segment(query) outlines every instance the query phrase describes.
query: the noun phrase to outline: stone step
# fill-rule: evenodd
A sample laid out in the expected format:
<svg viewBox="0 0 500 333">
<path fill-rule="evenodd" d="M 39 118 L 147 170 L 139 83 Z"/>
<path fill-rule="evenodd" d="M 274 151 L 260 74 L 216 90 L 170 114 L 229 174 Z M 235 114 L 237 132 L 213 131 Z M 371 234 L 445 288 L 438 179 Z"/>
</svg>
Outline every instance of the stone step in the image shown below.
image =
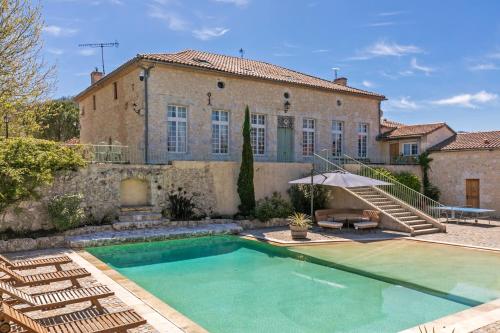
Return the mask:
<svg viewBox="0 0 500 333">
<path fill-rule="evenodd" d="M 397 208 L 401 208 L 401 206 L 396 204 L 388 204 L 386 205 L 377 205 L 379 208 L 385 211 L 385 209 Z"/>
<path fill-rule="evenodd" d="M 428 229 L 417 230 L 412 233 L 412 236 L 416 236 L 428 234 L 437 233 L 441 231 L 437 228 L 430 228 Z"/>
<path fill-rule="evenodd" d="M 154 211 L 154 207 L 152 206 L 122 206 L 121 208 L 120 206 L 120 211 L 124 213 L 125 212 L 152 212 Z"/>
<path fill-rule="evenodd" d="M 385 212 L 391 214 L 396 213 L 400 213 L 405 212 L 407 211 L 403 208 L 395 208 L 393 209 L 386 209 Z"/>
<path fill-rule="evenodd" d="M 416 220 L 408 221 L 404 221 L 404 223 L 410 226 L 417 225 L 425 223 L 429 223 L 427 221 L 420 219 Z"/>
<path fill-rule="evenodd" d="M 409 213 L 409 215 L 400 217 L 399 219 L 401 220 L 408 221 L 421 220 L 421 218 L 417 216 L 412 213 Z"/>
<path fill-rule="evenodd" d="M 140 212 L 142 213 L 134 212 L 123 212 L 119 214 L 119 221 L 122 222 L 146 221 L 161 220 L 163 218 L 161 213 L 147 212 Z"/>
<path fill-rule="evenodd" d="M 387 198 L 379 194 L 370 194 L 362 196 L 363 198 L 368 199 L 387 199 Z"/>
<path fill-rule="evenodd" d="M 404 217 L 415 216 L 410 212 L 406 211 L 402 211 L 400 212 L 391 212 L 390 215 L 400 218 L 406 218 Z"/>
<path fill-rule="evenodd" d="M 429 223 L 423 223 L 425 224 L 414 225 L 410 226 L 415 230 L 419 230 L 432 229 L 433 227 L 433 225 Z"/>
<path fill-rule="evenodd" d="M 80 248 L 118 244 L 130 242 L 157 241 L 171 239 L 194 237 L 211 235 L 236 234 L 243 231 L 242 227 L 234 223 L 227 223 L 225 224 L 213 224 L 195 227 L 169 228 L 163 228 L 145 229 L 118 231 L 100 232 L 91 234 L 67 237 L 67 244 L 73 248 Z"/>
<path fill-rule="evenodd" d="M 168 220 L 145 220 L 143 221 L 126 221 L 116 222 L 112 224 L 113 229 L 116 230 L 122 230 L 143 229 L 159 227 L 166 225 L 168 222 Z"/>
</svg>

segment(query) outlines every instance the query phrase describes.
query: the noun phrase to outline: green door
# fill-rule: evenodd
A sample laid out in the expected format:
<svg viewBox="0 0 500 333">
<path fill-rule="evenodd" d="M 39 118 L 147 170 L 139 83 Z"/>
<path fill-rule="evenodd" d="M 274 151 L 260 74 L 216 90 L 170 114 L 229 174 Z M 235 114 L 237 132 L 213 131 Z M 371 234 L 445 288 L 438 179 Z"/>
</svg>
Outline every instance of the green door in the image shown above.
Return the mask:
<svg viewBox="0 0 500 333">
<path fill-rule="evenodd" d="M 294 141 L 293 132 L 293 128 L 278 128 L 277 135 L 278 140 L 277 141 L 277 157 L 279 162 L 292 162 L 294 159 L 294 154 L 293 145 Z"/>
</svg>

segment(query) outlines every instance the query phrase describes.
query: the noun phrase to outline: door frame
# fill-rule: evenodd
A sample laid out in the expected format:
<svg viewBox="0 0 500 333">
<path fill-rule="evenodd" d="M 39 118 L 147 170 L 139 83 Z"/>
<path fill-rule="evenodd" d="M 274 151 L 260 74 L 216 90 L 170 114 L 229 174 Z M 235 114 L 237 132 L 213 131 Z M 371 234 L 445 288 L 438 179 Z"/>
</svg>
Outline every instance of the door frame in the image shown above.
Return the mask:
<svg viewBox="0 0 500 333">
<path fill-rule="evenodd" d="M 294 116 L 278 116 L 277 128 L 276 137 L 276 158 L 278 162 L 295 162 L 295 141 L 294 120 Z M 290 153 L 289 159 L 285 160 L 280 160 L 279 139 L 279 129 L 287 129 L 291 131 Z"/>
<path fill-rule="evenodd" d="M 465 179 L 465 197 L 466 205 L 475 208 L 480 208 L 480 179 L 476 178 L 472 178 L 468 179 Z M 474 193 L 470 193 L 469 190 L 473 192 L 476 187 L 477 187 L 477 196 L 472 194 L 476 194 Z M 477 205 L 472 204 L 477 202 Z"/>
</svg>

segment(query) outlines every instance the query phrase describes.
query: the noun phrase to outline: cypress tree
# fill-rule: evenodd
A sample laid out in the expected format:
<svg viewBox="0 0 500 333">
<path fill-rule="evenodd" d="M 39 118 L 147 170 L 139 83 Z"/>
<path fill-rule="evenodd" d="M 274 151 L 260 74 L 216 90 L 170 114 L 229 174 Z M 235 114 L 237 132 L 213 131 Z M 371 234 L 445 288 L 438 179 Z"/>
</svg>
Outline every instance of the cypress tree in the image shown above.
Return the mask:
<svg viewBox="0 0 500 333">
<path fill-rule="evenodd" d="M 243 126 L 243 138 L 242 157 L 239 176 L 238 178 L 237 189 L 241 203 L 239 207 L 240 213 L 247 216 L 253 214 L 255 206 L 255 196 L 253 178 L 254 178 L 253 155 L 251 141 L 250 115 L 248 105 L 245 110 L 245 116 Z"/>
</svg>

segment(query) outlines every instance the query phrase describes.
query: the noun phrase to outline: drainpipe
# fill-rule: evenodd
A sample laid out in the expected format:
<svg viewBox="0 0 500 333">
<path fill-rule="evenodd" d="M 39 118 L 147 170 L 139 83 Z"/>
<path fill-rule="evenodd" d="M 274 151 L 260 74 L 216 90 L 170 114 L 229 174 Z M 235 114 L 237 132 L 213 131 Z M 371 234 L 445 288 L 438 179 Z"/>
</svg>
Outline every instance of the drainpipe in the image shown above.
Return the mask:
<svg viewBox="0 0 500 333">
<path fill-rule="evenodd" d="M 140 67 L 143 71 L 142 77 L 144 82 L 144 107 L 145 113 L 144 128 L 144 147 L 145 149 L 144 154 L 144 158 L 145 164 L 149 164 L 149 119 L 148 96 L 148 81 L 150 73 L 150 69 L 154 67 L 154 66 L 145 67 L 141 66 Z"/>
</svg>

